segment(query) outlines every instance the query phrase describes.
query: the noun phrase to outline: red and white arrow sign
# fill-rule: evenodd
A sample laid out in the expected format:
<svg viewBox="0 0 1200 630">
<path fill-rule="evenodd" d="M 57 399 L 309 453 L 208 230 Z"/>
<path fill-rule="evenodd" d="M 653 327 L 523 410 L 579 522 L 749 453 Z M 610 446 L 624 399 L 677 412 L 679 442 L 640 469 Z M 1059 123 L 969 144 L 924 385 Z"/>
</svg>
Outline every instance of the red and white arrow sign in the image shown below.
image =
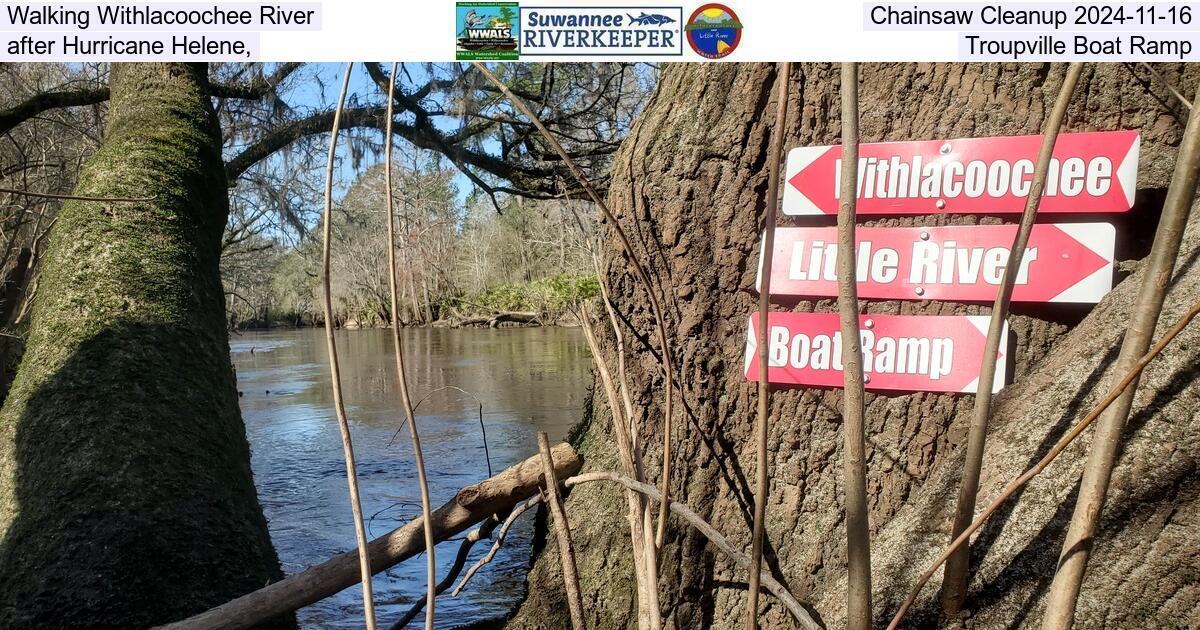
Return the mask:
<svg viewBox="0 0 1200 630">
<path fill-rule="evenodd" d="M 1042 137 L 1038 135 L 983 138 L 859 144 L 857 214 L 1023 213 Z M 1132 131 L 1061 134 L 1057 139 L 1040 208 L 1041 212 L 1125 212 L 1133 205 L 1140 144 L 1139 133 Z M 793 148 L 788 154 L 783 210 L 787 215 L 837 215 L 840 188 L 841 145 Z"/>
<path fill-rule="evenodd" d="M 928 299 L 993 302 L 1002 279 L 1017 225 L 983 225 L 909 228 L 859 227 L 856 231 L 856 268 L 859 297 L 877 299 Z M 1115 228 L 1105 223 L 1035 224 L 1016 276 L 1012 300 L 1021 302 L 1096 303 L 1108 293 L 1112 286 Z M 769 291 L 774 295 L 833 297 L 838 294 L 836 270 L 837 236 L 835 227 L 777 228 Z M 761 289 L 761 255 L 758 285 Z"/>
<path fill-rule="evenodd" d="M 859 319 L 866 390 L 879 390 L 947 392 L 976 392 L 990 317 L 986 316 L 930 316 L 862 315 Z M 843 381 L 839 316 L 834 313 L 794 313 L 772 312 L 768 318 L 768 379 L 773 383 L 842 388 Z M 757 312 L 749 320 L 744 373 L 749 380 L 758 381 Z M 1006 370 L 1003 348 L 1007 348 L 1008 326 L 1005 322 L 993 389 L 998 392 L 1005 384 Z"/>
</svg>

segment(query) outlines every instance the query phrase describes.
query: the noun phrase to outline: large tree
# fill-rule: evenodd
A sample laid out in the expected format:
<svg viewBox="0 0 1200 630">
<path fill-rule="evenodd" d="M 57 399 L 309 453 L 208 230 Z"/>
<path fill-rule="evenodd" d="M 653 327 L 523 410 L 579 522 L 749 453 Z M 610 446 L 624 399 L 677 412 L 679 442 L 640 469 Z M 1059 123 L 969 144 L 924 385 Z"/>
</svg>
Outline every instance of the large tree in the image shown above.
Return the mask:
<svg viewBox="0 0 1200 630">
<path fill-rule="evenodd" d="M 204 66 L 179 64 L 114 65 L 109 82 L 109 113 L 103 143 L 81 172 L 76 195 L 141 201 L 72 201 L 62 208 L 47 251 L 25 354 L 0 416 L 0 624 L 9 627 L 144 627 L 178 618 L 280 577 L 280 569 L 255 492 L 225 331 L 218 260 L 228 206 L 221 140 Z"/>
<path fill-rule="evenodd" d="M 747 316 L 755 310 L 754 279 L 767 186 L 766 166 L 777 71 L 773 65 L 689 64 L 664 69 L 658 90 L 616 157 L 608 201 L 648 269 L 666 313 L 679 387 L 672 492 L 747 550 L 753 509 L 755 387 L 742 376 Z M 1200 624 L 1200 562 L 1194 536 L 1200 516 L 1200 418 L 1195 415 L 1200 334 L 1193 326 L 1150 368 L 1143 380 L 1076 616 L 1080 628 L 1191 627 Z M 867 395 L 869 485 L 876 619 L 885 623 L 921 570 L 947 544 L 972 397 L 961 395 Z M 1142 276 L 1135 270 L 1095 309 L 1031 305 L 1015 306 L 1010 322 L 1017 341 L 1014 381 L 997 398 L 980 494 L 981 504 L 1037 459 L 1102 393 Z M 771 400 L 766 566 L 831 628 L 845 626 L 845 541 L 840 390 L 776 389 Z M 1039 64 L 871 64 L 861 70 L 862 141 L 882 141 L 1038 133 L 1062 81 L 1063 67 Z M 982 530 L 975 543 L 967 617 L 978 627 L 1036 627 L 1074 500 L 1085 447 L 1075 445 Z M 1159 78 L 1136 66 L 1089 65 L 1072 101 L 1064 131 L 1135 129 L 1143 135 L 1136 209 L 1115 220 L 1126 271 L 1147 253 L 1187 113 Z M 632 627 L 637 610 L 619 489 L 578 487 L 567 502 L 590 628 Z M 683 524 L 673 524 L 659 558 L 664 624 L 674 628 L 736 628 L 744 623 L 746 575 Z M 663 380 L 645 292 L 630 274 L 609 224 L 605 272 L 617 306 L 637 337 L 626 336 L 626 360 L 649 470 L 659 469 Z M 785 146 L 837 144 L 840 132 L 837 69 L 824 63 L 795 66 Z M 566 627 L 555 544 L 548 544 L 533 568 L 530 596 L 509 626 L 517 628 Z M 1199 217 L 1193 217 L 1160 326 L 1160 334 L 1200 293 L 1200 279 L 1193 268 L 1200 251 Z M 594 398 L 581 441 L 589 468 L 618 468 L 604 397 Z M 868 313 L 981 314 L 985 305 L 914 301 L 869 301 Z M 929 585 L 909 623 L 916 628 L 936 625 L 938 584 Z M 863 221 L 864 225 L 960 224 L 999 219 L 943 216 Z M 1200 76 L 1193 67 L 1162 66 L 1160 72 L 1190 95 Z M 786 611 L 766 595 L 763 627 L 793 627 Z M 832 310 L 832 301 L 778 301 L 776 310 Z M 604 349 L 609 365 L 617 364 L 611 338 Z"/>
<path fill-rule="evenodd" d="M 185 617 L 280 578 L 281 572 L 255 492 L 229 352 L 219 264 L 222 250 L 256 230 L 244 224 L 227 233 L 230 184 L 261 189 L 264 197 L 287 198 L 274 184 L 292 169 L 271 161 L 280 152 L 312 150 L 329 131 L 331 110 L 284 101 L 284 85 L 302 75 L 303 64 L 219 66 L 159 63 L 115 64 L 66 87 L 0 99 L 0 136 L 35 118 L 64 108 L 103 107 L 104 129 L 99 145 L 79 174 L 74 196 L 59 212 L 44 256 L 23 357 L 0 415 L 0 627 L 144 627 Z M 487 191 L 548 197 L 562 190 L 562 169 L 473 72 L 455 64 L 448 69 L 426 68 L 426 81 L 397 93 L 397 136 L 417 146 L 441 152 Z M 505 73 L 512 85 L 543 106 L 575 153 L 602 171 L 623 125 L 614 112 L 631 106 L 607 84 L 634 76 L 624 64 L 605 64 L 562 71 L 524 67 Z M 364 132 L 359 143 L 378 146 L 386 96 L 373 87 L 344 116 L 345 125 Z M 434 120 L 451 115 L 446 107 L 465 102 L 458 130 Z M 592 99 L 558 98 L 590 80 Z M 276 203 L 279 216 L 291 211 L 286 200 Z M 372 64 L 369 77 L 382 81 L 381 68 Z M 250 222 L 265 214 L 250 207 Z"/>
</svg>

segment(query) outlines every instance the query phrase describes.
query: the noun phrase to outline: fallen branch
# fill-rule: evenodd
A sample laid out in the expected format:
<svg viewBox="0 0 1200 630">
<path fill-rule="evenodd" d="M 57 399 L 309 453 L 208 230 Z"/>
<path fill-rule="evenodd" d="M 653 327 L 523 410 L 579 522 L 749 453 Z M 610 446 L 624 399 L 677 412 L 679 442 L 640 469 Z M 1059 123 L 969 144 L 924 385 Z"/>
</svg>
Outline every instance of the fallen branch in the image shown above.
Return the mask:
<svg viewBox="0 0 1200 630">
<path fill-rule="evenodd" d="M 457 597 L 476 573 L 484 566 L 492 561 L 503 544 L 508 532 L 519 516 L 540 503 L 544 500 L 542 495 L 538 494 L 519 505 L 510 512 L 497 533 L 495 541 L 487 554 L 468 569 L 452 593 L 452 596 Z"/>
<path fill-rule="evenodd" d="M 352 586 L 359 581 L 356 552 L 346 552 L 314 567 L 187 619 L 163 626 L 162 630 L 239 630 L 248 628 L 321 600 Z M 543 474 L 540 456 L 535 455 L 493 477 L 462 489 L 453 499 L 434 511 L 432 521 L 435 540 L 441 542 L 461 533 L 476 523 L 505 511 L 539 493 Z M 372 574 L 379 573 L 424 551 L 424 518 L 417 518 L 369 543 Z M 565 478 L 574 474 L 582 468 L 582 461 L 570 445 L 560 444 L 552 449 L 555 472 Z"/>
<path fill-rule="evenodd" d="M 685 505 L 672 501 L 669 505 L 669 509 L 692 526 L 729 557 L 742 569 L 748 571 L 751 566 L 750 558 L 733 547 L 722 534 L 706 521 Z M 762 585 L 780 600 L 801 626 L 807 630 L 822 630 L 822 626 L 816 622 L 785 586 L 780 583 L 768 572 L 763 571 L 760 577 Z M 563 483 L 568 488 L 585 483 L 600 481 L 615 482 L 627 488 L 643 494 L 653 500 L 659 499 L 661 495 L 655 487 L 611 472 L 590 472 L 567 478 Z"/>
<path fill-rule="evenodd" d="M 491 537 L 492 533 L 499 523 L 500 515 L 494 514 L 482 523 L 479 527 L 472 531 L 462 540 L 455 558 L 455 562 L 442 580 L 435 585 L 435 595 L 440 595 L 450 587 L 458 577 L 465 565 L 466 560 L 471 550 L 477 542 Z M 391 630 L 402 630 L 426 608 L 427 599 L 418 599 L 403 616 L 391 626 Z"/>
<path fill-rule="evenodd" d="M 456 325 L 461 326 L 485 325 L 490 328 L 495 328 L 501 323 L 509 322 L 518 323 L 531 323 L 539 321 L 539 313 L 533 312 L 511 311 L 501 311 L 489 315 L 479 316 L 461 319 Z"/>
<path fill-rule="evenodd" d="M 1137 379 L 1148 363 L 1152 360 L 1200 313 L 1199 301 L 1166 333 L 1154 347 L 1139 359 L 1135 365 L 1108 393 L 1105 398 L 1078 423 L 1033 467 L 1011 482 L 1000 494 L 947 548 L 922 574 L 888 626 L 888 630 L 897 628 L 925 585 L 941 565 L 969 540 L 970 536 L 981 527 L 996 510 L 1019 489 L 1043 470 L 1077 438 Z"/>
</svg>

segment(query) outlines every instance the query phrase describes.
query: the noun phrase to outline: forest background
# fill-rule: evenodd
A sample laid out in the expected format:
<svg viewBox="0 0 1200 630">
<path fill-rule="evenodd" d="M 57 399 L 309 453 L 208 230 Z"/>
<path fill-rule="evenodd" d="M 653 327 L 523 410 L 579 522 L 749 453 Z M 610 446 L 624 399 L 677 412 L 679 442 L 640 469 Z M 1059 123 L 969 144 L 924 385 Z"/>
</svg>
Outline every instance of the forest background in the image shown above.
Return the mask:
<svg viewBox="0 0 1200 630">
<path fill-rule="evenodd" d="M 570 305 L 598 291 L 589 246 L 596 232 L 595 210 L 546 177 L 529 187 L 515 186 L 499 164 L 471 165 L 472 157 L 483 156 L 520 165 L 521 156 L 542 150 L 464 64 L 403 64 L 399 86 L 412 92 L 411 127 L 431 126 L 443 141 L 403 143 L 393 159 L 401 313 L 389 313 L 382 131 L 367 124 L 351 125 L 337 155 L 332 280 L 336 324 L 347 327 L 444 325 L 571 324 Z M 233 167 L 241 155 L 269 140 L 260 130 L 295 134 L 282 146 L 231 179 L 231 213 L 222 244 L 221 267 L 230 329 L 321 325 L 318 229 L 325 172 L 325 137 L 309 128 L 333 107 L 341 64 L 212 64 L 211 79 L 229 85 L 264 86 L 261 99 L 217 98 L 227 159 Z M 615 149 L 656 84 L 658 68 L 647 64 L 513 64 L 502 69 L 512 88 L 536 90 L 563 141 L 575 144 L 589 172 L 603 182 Z M 89 107 L 51 109 L 4 134 L 0 146 L 0 187 L 53 195 L 70 193 L 82 165 L 100 144 L 107 106 L 102 102 Z M 6 365 L 15 363 L 10 341 L 20 338 L 37 285 L 38 260 L 62 200 L 0 194 L 0 266 L 4 280 L 0 311 Z M 33 95 L 77 93 L 105 84 L 107 64 L 3 64 L 0 75 L 0 111 L 28 101 Z M 379 66 L 360 65 L 352 78 L 348 107 L 366 110 L 385 102 L 378 80 Z"/>
</svg>

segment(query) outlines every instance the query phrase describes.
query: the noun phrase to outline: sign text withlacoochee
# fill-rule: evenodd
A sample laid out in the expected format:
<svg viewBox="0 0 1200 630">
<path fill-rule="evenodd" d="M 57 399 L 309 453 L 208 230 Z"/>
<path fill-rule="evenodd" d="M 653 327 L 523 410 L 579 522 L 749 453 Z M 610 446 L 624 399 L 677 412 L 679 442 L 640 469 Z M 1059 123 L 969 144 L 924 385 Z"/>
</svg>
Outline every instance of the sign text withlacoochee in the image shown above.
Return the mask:
<svg viewBox="0 0 1200 630">
<path fill-rule="evenodd" d="M 966 301 L 993 301 L 1001 283 L 1017 225 L 995 225 L 896 228 L 880 227 L 861 227 L 856 230 L 856 271 L 859 297 L 882 299 L 936 299 Z M 1015 277 L 1013 301 L 1025 302 L 1096 303 L 1111 290 L 1115 233 L 1113 226 L 1103 223 L 1035 224 Z M 773 295 L 833 297 L 837 295 L 837 236 L 835 227 L 785 227 L 776 231 L 770 290 Z M 761 291 L 761 268 L 757 286 Z"/>
<path fill-rule="evenodd" d="M 918 316 L 862 315 L 859 324 L 864 376 L 867 390 L 955 392 L 976 392 L 990 317 L 984 316 Z M 838 315 L 833 313 L 790 313 L 774 312 L 769 314 L 767 339 L 768 377 L 771 383 L 815 386 L 838 387 L 843 386 L 842 339 Z M 749 380 L 758 381 L 758 317 L 756 313 L 749 318 L 744 373 Z M 998 391 L 1004 384 L 1006 370 L 1004 350 L 1007 346 L 1008 326 L 1004 326 L 993 391 Z"/>
<path fill-rule="evenodd" d="M 864 214 L 994 213 L 1021 213 L 1030 191 L 1035 163 L 1042 136 L 1023 136 L 861 144 L 859 148 L 857 213 Z M 1135 189 L 1140 138 L 1134 131 L 1061 134 L 1056 142 L 1040 210 L 1046 212 L 1124 212 L 1132 206 Z M 788 152 L 783 209 L 789 215 L 836 214 L 840 192 L 841 146 L 799 147 Z"/>
</svg>

